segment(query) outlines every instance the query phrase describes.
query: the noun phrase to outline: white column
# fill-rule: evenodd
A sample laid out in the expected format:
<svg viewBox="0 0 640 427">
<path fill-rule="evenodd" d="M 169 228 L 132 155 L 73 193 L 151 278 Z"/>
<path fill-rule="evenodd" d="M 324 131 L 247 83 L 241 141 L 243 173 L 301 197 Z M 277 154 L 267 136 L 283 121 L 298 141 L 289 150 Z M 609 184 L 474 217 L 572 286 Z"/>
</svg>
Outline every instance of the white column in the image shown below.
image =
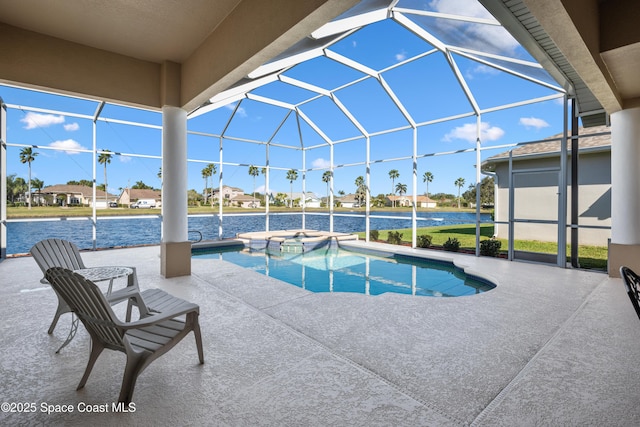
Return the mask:
<svg viewBox="0 0 640 427">
<path fill-rule="evenodd" d="M 163 192 L 162 196 L 163 212 L 163 240 L 161 246 L 161 274 L 166 277 L 182 276 L 191 274 L 191 244 L 188 240 L 187 175 L 187 112 L 179 107 L 164 106 L 162 110 L 163 114 L 162 149 Z"/>
<path fill-rule="evenodd" d="M 163 114 L 163 131 L 162 136 L 163 158 L 162 162 L 163 180 L 163 192 L 162 196 L 163 210 L 163 220 L 164 242 L 182 242 L 188 240 L 187 179 L 187 112 L 178 107 L 164 106 L 162 110 Z"/>
<path fill-rule="evenodd" d="M 0 261 L 6 258 L 7 235 L 7 230 L 6 221 L 7 217 L 6 202 L 7 198 L 6 175 L 7 177 L 6 169 L 7 165 L 6 156 L 6 106 L 0 96 Z"/>
<path fill-rule="evenodd" d="M 611 239 L 612 243 L 626 245 L 640 245 L 640 239 L 640 111 L 640 107 L 617 112 L 611 115 L 611 136 L 612 140 L 611 159 L 611 179 L 612 187 L 611 218 L 612 222 Z"/>
</svg>

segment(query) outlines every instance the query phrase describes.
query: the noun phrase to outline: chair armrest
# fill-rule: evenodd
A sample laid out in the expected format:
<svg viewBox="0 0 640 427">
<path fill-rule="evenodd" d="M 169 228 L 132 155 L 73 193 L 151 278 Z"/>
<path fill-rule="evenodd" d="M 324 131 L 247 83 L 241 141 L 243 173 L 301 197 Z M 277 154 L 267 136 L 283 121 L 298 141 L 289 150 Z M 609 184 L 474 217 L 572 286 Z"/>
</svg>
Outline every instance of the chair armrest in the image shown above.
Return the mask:
<svg viewBox="0 0 640 427">
<path fill-rule="evenodd" d="M 134 322 L 122 323 L 117 326 L 125 330 L 132 329 L 137 329 L 142 327 L 151 326 L 174 318 L 185 314 L 194 313 L 199 314 L 199 306 L 192 303 L 185 303 L 171 310 L 164 312 L 151 314 L 151 315 Z"/>
</svg>

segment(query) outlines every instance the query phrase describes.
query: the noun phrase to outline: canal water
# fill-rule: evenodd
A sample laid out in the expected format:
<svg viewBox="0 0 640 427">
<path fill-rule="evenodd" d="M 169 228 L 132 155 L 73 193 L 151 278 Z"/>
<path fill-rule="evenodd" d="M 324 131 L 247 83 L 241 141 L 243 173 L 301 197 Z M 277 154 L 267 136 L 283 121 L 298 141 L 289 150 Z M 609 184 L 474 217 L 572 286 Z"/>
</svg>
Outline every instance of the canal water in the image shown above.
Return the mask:
<svg viewBox="0 0 640 427">
<path fill-rule="evenodd" d="M 36 242 L 49 238 L 59 238 L 72 241 L 81 249 L 89 249 L 93 248 L 91 220 L 76 218 L 69 218 L 61 220 L 49 221 L 7 222 L 7 255 L 27 253 Z M 98 248 L 104 248 L 150 244 L 159 244 L 161 237 L 161 221 L 159 217 L 138 218 L 98 217 L 96 231 L 96 243 Z M 261 231 L 265 229 L 265 215 L 238 215 L 223 216 L 223 238 L 231 238 L 242 232 Z M 451 212 L 420 213 L 418 227 L 424 227 L 475 223 L 475 213 Z M 218 239 L 219 221 L 218 216 L 193 216 L 188 220 L 189 239 L 195 241 L 202 235 L 203 240 Z M 370 218 L 370 230 L 411 228 L 411 213 L 377 212 L 374 214 L 383 218 Z M 351 216 L 334 216 L 334 232 L 357 232 L 365 230 L 365 214 L 355 214 Z M 269 221 L 271 230 L 302 228 L 302 214 L 271 214 Z M 306 229 L 329 230 L 329 216 L 323 215 L 306 214 Z M 490 214 L 481 214 L 481 222 L 491 222 Z M 395 219 L 403 216 L 407 219 Z"/>
</svg>

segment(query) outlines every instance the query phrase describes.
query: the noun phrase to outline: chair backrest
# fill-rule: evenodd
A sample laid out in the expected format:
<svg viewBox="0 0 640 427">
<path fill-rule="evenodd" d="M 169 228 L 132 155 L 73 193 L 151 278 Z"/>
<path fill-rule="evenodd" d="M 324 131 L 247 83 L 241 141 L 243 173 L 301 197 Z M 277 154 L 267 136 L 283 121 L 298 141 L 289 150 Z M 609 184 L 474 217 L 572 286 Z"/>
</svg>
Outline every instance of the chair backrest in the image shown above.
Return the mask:
<svg viewBox="0 0 640 427">
<path fill-rule="evenodd" d="M 44 274 L 52 267 L 62 267 L 71 270 L 81 269 L 85 268 L 78 247 L 70 241 L 59 239 L 46 239 L 37 243 L 31 248 L 30 252 L 36 262 Z"/>
<path fill-rule="evenodd" d="M 624 283 L 627 293 L 638 316 L 640 319 L 640 277 L 633 271 L 629 267 L 622 266 L 620 269 L 620 273 Z"/>
<path fill-rule="evenodd" d="M 45 278 L 81 320 L 92 337 L 102 342 L 108 348 L 124 350 L 123 331 L 115 325 L 118 321 L 110 305 L 98 287 L 92 282 L 68 269 L 58 267 L 54 267 L 46 271 Z"/>
</svg>

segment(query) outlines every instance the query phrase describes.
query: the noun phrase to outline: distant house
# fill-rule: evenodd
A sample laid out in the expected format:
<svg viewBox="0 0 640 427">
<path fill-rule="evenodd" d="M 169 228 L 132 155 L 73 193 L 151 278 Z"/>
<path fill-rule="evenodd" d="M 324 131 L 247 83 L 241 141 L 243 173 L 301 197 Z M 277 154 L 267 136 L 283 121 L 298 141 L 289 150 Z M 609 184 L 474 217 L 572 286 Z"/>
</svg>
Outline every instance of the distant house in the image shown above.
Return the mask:
<svg viewBox="0 0 640 427">
<path fill-rule="evenodd" d="M 301 193 L 303 192 L 294 192 L 291 194 L 287 193 L 286 203 L 289 207 L 291 199 L 293 199 L 295 205 L 296 199 L 300 205 L 309 208 L 317 208 L 321 207 L 321 200 L 318 196 L 311 192 Z"/>
<path fill-rule="evenodd" d="M 359 207 L 359 200 L 357 199 L 355 194 L 350 193 L 344 196 L 337 198 L 337 201 L 339 201 L 342 208 L 343 207 L 348 208 L 352 208 Z"/>
<path fill-rule="evenodd" d="M 39 197 L 54 205 L 67 206 L 93 206 L 93 188 L 88 186 L 80 185 L 54 185 L 43 188 L 40 193 Z M 96 208 L 107 208 L 107 202 L 114 202 L 118 199 L 117 195 L 107 193 L 105 199 L 105 192 L 101 190 L 96 189 Z"/>
<path fill-rule="evenodd" d="M 512 150 L 515 209 L 513 217 L 517 220 L 544 220 L 555 221 L 558 217 L 558 186 L 560 159 L 560 141 L 550 141 L 525 145 Z M 604 126 L 579 129 L 579 135 L 600 134 L 593 136 L 584 136 L 579 138 L 579 225 L 611 227 L 611 145 L 610 128 Z M 495 173 L 497 189 L 495 200 L 495 221 L 507 222 L 509 218 L 509 151 L 487 158 L 482 165 L 483 170 Z M 514 239 L 552 241 L 557 241 L 557 226 L 550 224 L 528 223 L 523 221 L 514 223 Z M 580 244 L 606 246 L 610 233 L 609 229 L 581 228 L 579 232 Z M 567 223 L 570 223 L 571 213 L 570 193 L 571 177 L 571 163 L 569 154 L 567 177 L 567 202 L 568 212 Z M 496 224 L 496 234 L 505 239 L 508 235 L 508 224 Z M 548 139 L 558 138 L 562 135 L 556 135 Z"/>
<path fill-rule="evenodd" d="M 222 188 L 222 198 L 225 199 L 230 200 L 246 193 L 240 188 L 223 185 Z M 220 188 L 214 188 L 212 191 L 211 198 L 212 196 L 216 202 L 219 197 L 220 192 Z"/>
<path fill-rule="evenodd" d="M 386 197 L 385 202 L 386 206 L 393 206 L 395 201 L 395 206 L 407 207 L 411 207 L 413 202 L 413 195 L 405 195 L 399 196 L 391 195 Z M 417 207 L 424 208 L 433 208 L 437 207 L 437 202 L 423 195 L 417 195 Z"/>
<path fill-rule="evenodd" d="M 239 194 L 229 199 L 230 204 L 234 206 L 245 208 L 255 208 L 260 207 L 260 199 L 256 197 L 255 199 L 252 195 Z"/>
<path fill-rule="evenodd" d="M 162 199 L 160 190 L 148 189 L 139 189 L 127 188 L 123 190 L 118 199 L 118 203 L 125 206 L 128 206 L 137 201 L 143 199 L 152 199 L 156 201 L 156 204 L 160 204 Z"/>
</svg>

